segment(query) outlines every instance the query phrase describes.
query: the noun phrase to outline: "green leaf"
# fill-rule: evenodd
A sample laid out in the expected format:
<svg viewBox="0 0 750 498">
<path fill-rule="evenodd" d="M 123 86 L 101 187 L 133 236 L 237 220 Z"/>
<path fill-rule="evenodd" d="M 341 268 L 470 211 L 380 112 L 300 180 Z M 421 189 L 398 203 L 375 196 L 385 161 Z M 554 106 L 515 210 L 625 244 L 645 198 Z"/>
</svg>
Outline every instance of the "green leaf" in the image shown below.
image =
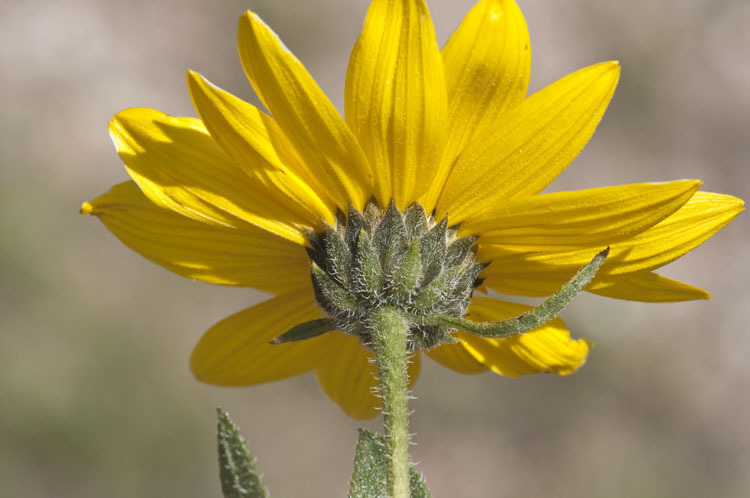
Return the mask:
<svg viewBox="0 0 750 498">
<path fill-rule="evenodd" d="M 389 498 L 388 481 L 388 457 L 386 449 L 385 437 L 360 428 L 355 458 L 353 475 L 348 498 Z M 411 498 L 430 498 L 430 493 L 419 474 L 411 466 L 410 471 L 410 480 Z"/>
<path fill-rule="evenodd" d="M 414 469 L 410 467 L 410 484 L 411 498 L 431 498 L 431 495 L 423 479 Z"/>
<path fill-rule="evenodd" d="M 440 325 L 458 328 L 471 333 L 485 337 L 492 338 L 508 337 L 529 331 L 544 324 L 553 318 L 593 279 L 609 253 L 609 247 L 594 257 L 592 261 L 583 267 L 556 293 L 551 296 L 538 307 L 517 317 L 498 322 L 475 322 L 461 318 L 444 315 L 431 315 L 424 318 L 425 324 Z"/>
<path fill-rule="evenodd" d="M 272 340 L 270 344 L 282 344 L 288 342 L 293 342 L 312 338 L 337 329 L 335 321 L 329 318 L 324 318 L 310 321 L 299 324 Z"/>
<path fill-rule="evenodd" d="M 228 414 L 217 407 L 218 427 L 218 442 L 220 477 L 223 494 L 225 498 L 268 498 L 269 494 L 262 482 L 261 478 L 256 469 L 254 459 L 251 455 L 244 439 L 239 433 L 237 426 L 233 423 Z"/>
</svg>

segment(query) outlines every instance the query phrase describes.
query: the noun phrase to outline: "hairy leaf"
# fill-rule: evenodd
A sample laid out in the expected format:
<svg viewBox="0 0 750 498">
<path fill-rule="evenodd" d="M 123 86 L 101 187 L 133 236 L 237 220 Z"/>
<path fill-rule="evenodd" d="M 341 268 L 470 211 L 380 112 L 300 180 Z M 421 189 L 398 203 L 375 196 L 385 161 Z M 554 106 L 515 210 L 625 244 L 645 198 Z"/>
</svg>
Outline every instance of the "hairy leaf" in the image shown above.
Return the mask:
<svg viewBox="0 0 750 498">
<path fill-rule="evenodd" d="M 255 466 L 255 461 L 251 454 L 245 441 L 239 433 L 237 426 L 233 423 L 228 414 L 222 410 L 217 408 L 218 426 L 218 445 L 221 485 L 224 498 L 268 498 L 269 494 L 262 482 L 261 478 Z"/>
</svg>

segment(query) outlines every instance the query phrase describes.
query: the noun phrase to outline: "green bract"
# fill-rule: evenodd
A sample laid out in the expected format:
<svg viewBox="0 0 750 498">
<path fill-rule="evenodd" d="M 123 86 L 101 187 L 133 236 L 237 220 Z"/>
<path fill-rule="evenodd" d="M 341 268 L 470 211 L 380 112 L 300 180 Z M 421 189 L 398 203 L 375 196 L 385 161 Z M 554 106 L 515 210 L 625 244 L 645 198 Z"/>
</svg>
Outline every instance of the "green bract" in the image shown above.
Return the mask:
<svg viewBox="0 0 750 498">
<path fill-rule="evenodd" d="M 609 247 L 600 252 L 555 293 L 537 307 L 517 317 L 497 322 L 475 322 L 464 318 L 473 290 L 482 283 L 478 275 L 489 263 L 479 263 L 472 248 L 478 237 L 456 237 L 456 229 L 449 229 L 447 218 L 437 222 L 415 201 L 401 214 L 392 202 L 384 213 L 371 201 L 362 214 L 350 206 L 348 218 L 340 214 L 335 227 L 326 226 L 322 233 L 309 232 L 312 281 L 317 301 L 330 317 L 305 322 L 297 325 L 271 342 L 277 344 L 312 338 L 333 330 L 342 330 L 356 335 L 368 346 L 373 346 L 372 321 L 375 314 L 383 310 L 396 311 L 408 324 L 407 347 L 428 349 L 443 343 L 457 342 L 450 332 L 456 329 L 489 338 L 510 337 L 539 327 L 555 317 L 593 279 L 609 253 Z"/>
<path fill-rule="evenodd" d="M 369 202 L 362 213 L 351 207 L 347 216 L 339 215 L 335 227 L 326 226 L 322 233 L 308 232 L 311 248 L 307 249 L 312 262 L 312 277 L 317 301 L 332 319 L 317 321 L 315 331 L 321 333 L 326 326 L 355 334 L 366 344 L 371 344 L 368 322 L 375 310 L 385 307 L 399 310 L 410 321 L 409 347 L 429 348 L 444 342 L 453 342 L 448 333 L 453 327 L 425 322 L 426 317 L 436 315 L 463 318 L 474 289 L 480 282 L 476 277 L 486 265 L 477 261 L 471 248 L 477 237 L 456 237 L 456 231 L 449 228 L 446 217 L 438 223 L 415 201 L 401 214 L 392 201 L 384 212 L 373 202 Z M 309 322 L 303 326 L 312 332 Z"/>
</svg>

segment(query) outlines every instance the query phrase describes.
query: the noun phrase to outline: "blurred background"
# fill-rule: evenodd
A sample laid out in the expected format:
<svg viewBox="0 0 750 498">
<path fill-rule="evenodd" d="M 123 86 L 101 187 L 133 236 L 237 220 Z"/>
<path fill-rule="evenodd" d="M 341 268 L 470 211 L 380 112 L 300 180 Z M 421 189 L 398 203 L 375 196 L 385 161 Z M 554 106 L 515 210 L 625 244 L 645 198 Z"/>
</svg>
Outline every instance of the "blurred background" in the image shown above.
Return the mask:
<svg viewBox="0 0 750 498">
<path fill-rule="evenodd" d="M 67 1 L 41 0 L 0 4 L 0 413 L 0 497 L 220 497 L 215 452 L 214 406 L 228 408 L 248 439 L 274 497 L 327 497 L 347 494 L 357 426 L 378 427 L 349 420 L 320 391 L 312 375 L 254 388 L 224 389 L 197 384 L 186 367 L 189 353 L 201 334 L 217 320 L 267 297 L 253 290 L 212 286 L 175 276 L 126 249 L 96 220 L 78 215 L 79 205 L 127 178 L 106 131 L 112 114 L 132 106 L 154 107 L 174 115 L 195 115 L 184 82 L 185 69 L 196 69 L 221 87 L 257 104 L 240 68 L 235 45 L 237 20 L 243 9 L 254 8 L 302 61 L 341 110 L 347 58 L 363 21 L 368 0 Z M 586 366 L 571 377 L 537 376 L 513 380 L 491 375 L 461 376 L 425 360 L 413 403 L 414 456 L 435 497 L 750 497 L 750 288 L 747 284 L 750 219 L 746 213 L 713 239 L 661 273 L 710 290 L 710 301 L 659 305 L 623 302 L 583 294 L 563 314 L 575 335 L 589 338 L 597 344 Z M 518 0 L 529 24 L 533 54 L 531 92 L 584 65 L 617 58 L 624 68 L 616 96 L 591 144 L 551 188 L 557 190 L 683 178 L 703 178 L 706 189 L 749 198 L 748 161 L 750 154 L 750 4 L 745 0 L 635 0 L 628 2 L 609 0 Z M 444 43 L 474 0 L 431 0 L 439 43 Z"/>
</svg>

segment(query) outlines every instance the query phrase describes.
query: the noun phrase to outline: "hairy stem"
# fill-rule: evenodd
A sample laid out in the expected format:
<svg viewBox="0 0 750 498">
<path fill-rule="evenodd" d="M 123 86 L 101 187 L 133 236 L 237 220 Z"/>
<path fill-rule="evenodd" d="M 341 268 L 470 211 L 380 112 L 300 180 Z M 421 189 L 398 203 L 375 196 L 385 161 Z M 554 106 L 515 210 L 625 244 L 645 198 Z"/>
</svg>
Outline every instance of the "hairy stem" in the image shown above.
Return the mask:
<svg viewBox="0 0 750 498">
<path fill-rule="evenodd" d="M 409 477 L 408 387 L 407 364 L 408 359 L 407 344 L 408 322 L 397 310 L 389 308 L 380 308 L 372 314 L 370 324 L 380 383 L 380 388 L 383 401 L 383 407 L 386 443 L 389 457 L 389 479 L 390 497 L 395 498 L 410 498 Z"/>
</svg>

